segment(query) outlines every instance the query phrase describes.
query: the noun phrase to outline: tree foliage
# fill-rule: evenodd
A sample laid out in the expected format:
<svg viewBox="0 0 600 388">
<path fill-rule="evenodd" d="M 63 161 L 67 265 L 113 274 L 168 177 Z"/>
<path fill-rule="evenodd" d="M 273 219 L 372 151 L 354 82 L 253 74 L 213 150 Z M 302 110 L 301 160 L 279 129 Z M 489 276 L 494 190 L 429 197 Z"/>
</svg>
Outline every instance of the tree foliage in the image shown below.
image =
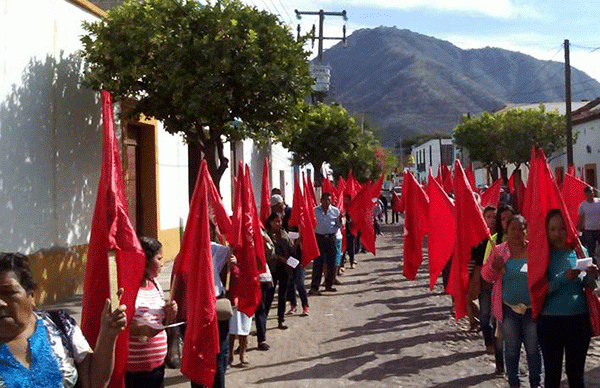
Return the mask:
<svg viewBox="0 0 600 388">
<path fill-rule="evenodd" d="M 303 117 L 297 125 L 281 143 L 292 152 L 293 163 L 298 165 L 311 164 L 315 171 L 316 183 L 319 184 L 321 180 L 321 169 L 324 162 L 331 164 L 348 154 L 349 150 L 356 148 L 359 140 L 360 129 L 355 120 L 344 108 L 338 105 L 329 105 L 321 103 L 316 105 L 304 104 L 302 109 Z"/>
<path fill-rule="evenodd" d="M 260 142 L 270 137 L 282 135 L 288 126 L 288 122 L 297 118 L 296 106 L 309 91 L 313 81 L 308 72 L 307 53 L 302 49 L 303 42 L 297 42 L 291 32 L 275 15 L 246 6 L 237 0 L 203 4 L 190 0 L 129 0 L 110 10 L 106 19 L 84 25 L 87 34 L 82 37 L 83 56 L 88 65 L 86 76 L 88 85 L 96 89 L 104 88 L 118 97 L 132 97 L 138 102 L 128 116 L 135 117 L 141 114 L 161 120 L 169 133 L 181 133 L 187 142 L 196 143 L 206 159 L 216 185 L 229 164 L 223 150 L 223 141 L 234 141 L 251 138 Z"/>
<path fill-rule="evenodd" d="M 381 146 L 379 142 L 371 131 L 365 130 L 358 133 L 356 138 L 351 147 L 344 151 L 337 160 L 330 162 L 330 166 L 333 172 L 334 177 L 342 176 L 346 177 L 351 169 L 356 179 L 362 182 L 369 180 L 376 180 L 384 172 L 390 169 L 395 163 Z"/>
<path fill-rule="evenodd" d="M 472 118 L 464 117 L 461 123 L 454 128 L 454 139 L 457 145 L 467 149 L 472 160 L 480 161 L 489 167 L 494 166 L 502 168 L 511 163 L 518 166 L 529 162 L 531 146 L 535 144 L 543 149 L 548 156 L 566 145 L 566 134 L 565 117 L 554 111 L 547 112 L 542 104 L 538 109 L 512 109 L 504 112 L 490 113 L 484 112 L 480 116 Z"/>
</svg>

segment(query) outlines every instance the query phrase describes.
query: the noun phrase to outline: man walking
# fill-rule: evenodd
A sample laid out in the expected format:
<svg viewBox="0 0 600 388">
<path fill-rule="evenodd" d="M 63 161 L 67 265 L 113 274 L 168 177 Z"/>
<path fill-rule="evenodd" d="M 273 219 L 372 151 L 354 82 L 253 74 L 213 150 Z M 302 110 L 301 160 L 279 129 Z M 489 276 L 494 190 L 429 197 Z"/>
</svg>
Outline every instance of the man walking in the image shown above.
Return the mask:
<svg viewBox="0 0 600 388">
<path fill-rule="evenodd" d="M 323 267 L 326 264 L 327 272 L 325 282 L 325 291 L 329 291 L 333 292 L 337 291 L 333 286 L 335 275 L 336 243 L 336 234 L 341 226 L 341 221 L 339 209 L 331 205 L 331 197 L 329 193 L 323 193 L 321 197 L 321 205 L 314 208 L 317 223 L 315 229 L 315 234 L 321 255 L 313 261 L 313 268 L 310 295 L 320 295 L 319 287 L 321 282 Z"/>
<path fill-rule="evenodd" d="M 596 242 L 600 242 L 600 200 L 594 197 L 593 189 L 590 185 L 583 189 L 587 199 L 581 203 L 579 210 L 579 215 L 578 230 L 582 231 L 582 241 L 590 256 L 595 258 Z M 597 260 L 595 259 L 594 260 L 597 265 Z"/>
</svg>

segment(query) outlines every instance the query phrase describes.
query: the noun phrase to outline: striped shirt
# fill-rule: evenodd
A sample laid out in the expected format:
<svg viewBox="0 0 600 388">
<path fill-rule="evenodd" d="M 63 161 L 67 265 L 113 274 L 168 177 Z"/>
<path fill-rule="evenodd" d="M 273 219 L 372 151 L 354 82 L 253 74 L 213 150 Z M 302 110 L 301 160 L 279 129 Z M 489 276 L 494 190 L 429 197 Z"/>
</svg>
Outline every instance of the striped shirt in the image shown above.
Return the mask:
<svg viewBox="0 0 600 388">
<path fill-rule="evenodd" d="M 156 336 L 150 338 L 142 337 L 130 337 L 129 346 L 129 356 L 126 370 L 132 372 L 149 371 L 161 366 L 164 362 L 167 351 L 167 339 L 165 330 L 161 330 Z M 135 304 L 135 311 L 133 319 L 140 321 L 147 321 L 153 324 L 162 325 L 164 320 L 164 296 L 159 284 L 153 281 L 148 281 L 146 286 L 140 287 Z"/>
</svg>

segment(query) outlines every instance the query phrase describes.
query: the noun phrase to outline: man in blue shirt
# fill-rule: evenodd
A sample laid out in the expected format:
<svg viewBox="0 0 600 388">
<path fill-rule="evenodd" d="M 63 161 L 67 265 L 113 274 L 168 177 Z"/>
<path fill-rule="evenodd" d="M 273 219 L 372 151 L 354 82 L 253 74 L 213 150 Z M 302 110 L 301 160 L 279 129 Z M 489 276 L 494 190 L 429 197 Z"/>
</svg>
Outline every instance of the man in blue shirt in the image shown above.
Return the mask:
<svg viewBox="0 0 600 388">
<path fill-rule="evenodd" d="M 321 197 L 321 205 L 314 208 L 317 223 L 315 229 L 315 233 L 318 245 L 321 255 L 313 261 L 313 268 L 310 295 L 320 295 L 319 287 L 321 282 L 323 265 L 327 265 L 327 272 L 325 282 L 325 291 L 329 291 L 333 292 L 337 291 L 333 286 L 335 275 L 336 241 L 336 234 L 341 226 L 341 219 L 339 209 L 331 205 L 331 197 L 329 193 L 323 193 Z"/>
</svg>

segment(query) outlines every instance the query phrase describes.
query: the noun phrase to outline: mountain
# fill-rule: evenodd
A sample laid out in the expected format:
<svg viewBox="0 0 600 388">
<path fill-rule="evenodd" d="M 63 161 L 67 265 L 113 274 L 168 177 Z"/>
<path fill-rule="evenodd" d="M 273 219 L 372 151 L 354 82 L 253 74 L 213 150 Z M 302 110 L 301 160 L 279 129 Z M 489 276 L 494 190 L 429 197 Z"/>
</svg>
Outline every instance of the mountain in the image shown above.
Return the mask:
<svg viewBox="0 0 600 388">
<path fill-rule="evenodd" d="M 420 133 L 450 133 L 465 113 L 476 114 L 484 110 L 493 111 L 509 103 L 531 103 L 564 101 L 564 64 L 559 62 L 543 61 L 521 53 L 490 47 L 479 49 L 464 50 L 446 41 L 393 27 L 380 27 L 372 29 L 359 29 L 348 37 L 346 48 L 340 43 L 323 52 L 323 63 L 331 67 L 331 89 L 327 101 L 340 103 L 349 111 L 380 130 L 383 145 L 393 147 L 400 138 Z M 583 72 L 572 67 L 572 101 L 591 100 L 600 96 L 600 83 Z"/>
</svg>

